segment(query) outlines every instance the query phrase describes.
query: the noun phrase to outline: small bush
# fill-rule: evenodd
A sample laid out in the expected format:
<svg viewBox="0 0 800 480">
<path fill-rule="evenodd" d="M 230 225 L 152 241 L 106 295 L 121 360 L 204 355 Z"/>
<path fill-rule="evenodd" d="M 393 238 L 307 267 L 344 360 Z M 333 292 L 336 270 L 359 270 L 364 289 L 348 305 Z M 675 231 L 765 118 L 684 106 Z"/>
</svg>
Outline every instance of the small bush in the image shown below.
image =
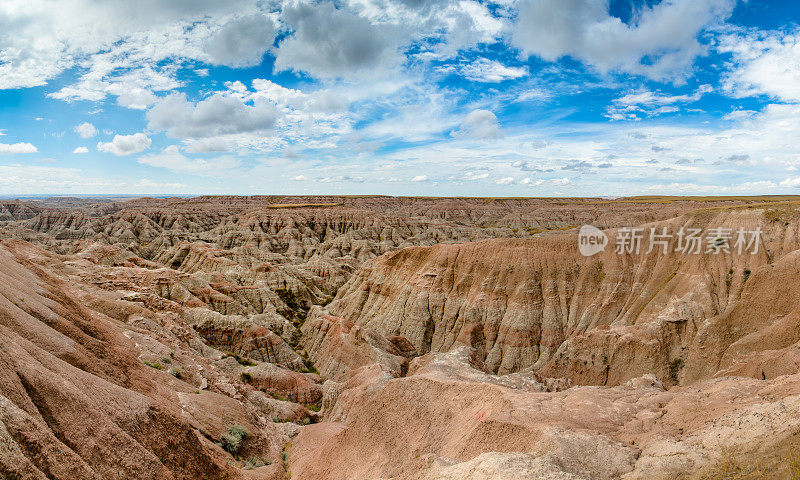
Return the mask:
<svg viewBox="0 0 800 480">
<path fill-rule="evenodd" d="M 319 373 L 312 361 L 305 355 L 304 356 L 304 362 L 306 366 L 307 373 L 312 373 L 317 374 Z"/>
<path fill-rule="evenodd" d="M 234 454 L 238 451 L 241 446 L 242 442 L 244 442 L 249 435 L 248 429 L 238 424 L 234 424 L 228 428 L 228 431 L 221 436 L 220 446 L 229 453 Z"/>
<path fill-rule="evenodd" d="M 312 403 L 307 406 L 308 410 L 316 412 L 318 412 L 321 410 L 321 406 L 318 404 Z"/>
<path fill-rule="evenodd" d="M 242 372 L 240 375 L 240 377 L 243 382 L 250 383 L 252 380 L 252 375 L 248 372 Z"/>
<path fill-rule="evenodd" d="M 243 468 L 249 470 L 250 470 L 264 466 L 270 465 L 272 463 L 266 459 L 259 459 L 255 457 L 251 457 L 243 462 Z"/>
<path fill-rule="evenodd" d="M 177 379 L 182 379 L 182 373 L 181 369 L 176 367 L 177 368 L 173 368 L 170 372 L 171 375 Z"/>
<path fill-rule="evenodd" d="M 162 370 L 164 369 L 163 365 L 159 362 L 154 362 L 144 361 L 145 365 L 158 370 Z"/>
<path fill-rule="evenodd" d="M 256 366 L 257 364 L 250 360 L 246 358 L 244 358 L 238 355 L 230 353 L 227 353 L 222 356 L 222 360 L 227 358 L 232 357 L 242 366 Z"/>
<path fill-rule="evenodd" d="M 275 292 L 278 296 L 289 309 L 289 311 L 283 312 L 279 312 L 288 318 L 296 320 L 295 325 L 302 325 L 302 323 L 307 317 L 309 307 L 306 302 L 297 298 L 293 291 L 286 289 L 276 289 Z"/>
</svg>

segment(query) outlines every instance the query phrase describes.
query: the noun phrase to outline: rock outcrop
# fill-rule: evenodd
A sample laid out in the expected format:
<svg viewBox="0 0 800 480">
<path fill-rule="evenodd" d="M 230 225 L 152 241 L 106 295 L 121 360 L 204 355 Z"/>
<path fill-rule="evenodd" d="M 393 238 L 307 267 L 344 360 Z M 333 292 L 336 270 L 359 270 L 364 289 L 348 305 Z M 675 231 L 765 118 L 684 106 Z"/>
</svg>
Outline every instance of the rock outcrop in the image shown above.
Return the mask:
<svg viewBox="0 0 800 480">
<path fill-rule="evenodd" d="M 698 225 L 711 229 L 724 224 L 764 229 L 764 243 L 756 254 L 738 252 L 703 255 L 641 250 L 639 254 L 618 254 L 610 249 L 594 257 L 582 257 L 577 251 L 574 233 L 529 239 L 496 239 L 464 244 L 406 248 L 366 263 L 340 290 L 326 310 L 315 310 L 303 329 L 306 347 L 327 377 L 345 376 L 348 367 L 357 367 L 396 351 L 378 345 L 396 335 L 409 341 L 417 354 L 448 351 L 459 344 L 475 348 L 488 371 L 504 374 L 530 369 L 544 376 L 569 378 L 575 384 L 616 385 L 650 372 L 667 385 L 712 377 L 720 370 L 743 372 L 766 378 L 794 372 L 794 346 L 800 338 L 796 332 L 799 322 L 795 317 L 798 279 L 795 226 L 770 225 L 759 210 L 704 216 L 687 216 L 651 225 L 656 229 Z M 765 366 L 774 355 L 792 359 L 778 367 Z M 342 340 L 344 332 L 360 332 L 349 340 Z M 370 348 L 355 349 L 365 337 Z M 384 363 L 395 371 L 390 355 Z"/>
</svg>

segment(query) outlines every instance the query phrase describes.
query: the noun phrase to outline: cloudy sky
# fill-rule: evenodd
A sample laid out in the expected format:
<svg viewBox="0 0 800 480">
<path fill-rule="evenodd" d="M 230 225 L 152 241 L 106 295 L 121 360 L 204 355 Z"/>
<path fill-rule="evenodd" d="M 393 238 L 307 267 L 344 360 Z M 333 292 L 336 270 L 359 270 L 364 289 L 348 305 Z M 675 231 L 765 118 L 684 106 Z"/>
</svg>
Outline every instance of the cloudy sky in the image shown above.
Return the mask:
<svg viewBox="0 0 800 480">
<path fill-rule="evenodd" d="M 235 0 L 5 0 L 0 3 L 0 194 L 60 193 L 293 194 L 486 195 L 494 196 L 800 193 L 800 2 L 789 0 L 504 0 L 494 3 L 471 0 L 342 0 L 338 2 Z"/>
</svg>

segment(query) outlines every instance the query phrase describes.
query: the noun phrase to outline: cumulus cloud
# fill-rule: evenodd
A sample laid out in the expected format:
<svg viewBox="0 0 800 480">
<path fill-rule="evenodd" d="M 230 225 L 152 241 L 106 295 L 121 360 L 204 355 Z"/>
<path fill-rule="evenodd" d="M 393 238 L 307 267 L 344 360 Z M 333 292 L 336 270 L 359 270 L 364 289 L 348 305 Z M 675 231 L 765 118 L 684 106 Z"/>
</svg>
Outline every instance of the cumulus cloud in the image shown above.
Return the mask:
<svg viewBox="0 0 800 480">
<path fill-rule="evenodd" d="M 0 143 L 0 154 L 17 154 L 34 153 L 38 152 L 37 148 L 33 144 L 20 142 L 13 144 L 6 144 Z"/>
<path fill-rule="evenodd" d="M 627 23 L 609 14 L 609 2 L 604 0 L 522 0 L 519 6 L 518 20 L 513 29 L 512 42 L 525 54 L 538 56 L 551 62 L 565 56 L 573 57 L 592 66 L 602 72 L 617 71 L 640 74 L 659 81 L 684 79 L 696 57 L 705 53 L 705 48 L 697 39 L 699 33 L 705 28 L 727 18 L 736 4 L 735 0 L 666 0 L 651 7 L 645 6 L 635 14 L 631 22 Z"/>
<path fill-rule="evenodd" d="M 268 99 L 279 106 L 306 112 L 319 113 L 335 113 L 347 110 L 349 102 L 346 95 L 326 89 L 316 91 L 308 94 L 296 89 L 287 88 L 265 79 L 256 78 L 252 82 L 253 92 L 252 97 Z"/>
<path fill-rule="evenodd" d="M 499 185 L 510 185 L 514 183 L 514 178 L 512 177 L 505 177 L 498 179 L 494 182 Z"/>
<path fill-rule="evenodd" d="M 88 148 L 83 146 L 79 146 L 81 147 L 77 147 L 71 152 L 74 154 L 84 154 L 89 152 Z"/>
<path fill-rule="evenodd" d="M 732 54 L 735 67 L 724 76 L 723 85 L 726 91 L 738 97 L 757 95 L 767 95 L 785 101 L 796 102 L 800 101 L 800 29 L 792 35 L 786 35 L 780 32 L 755 32 L 743 35 L 735 34 L 723 37 L 718 48 L 719 52 Z"/>
<path fill-rule="evenodd" d="M 426 182 L 429 180 L 427 175 L 417 175 L 419 176 L 415 176 L 410 180 L 413 182 Z"/>
<path fill-rule="evenodd" d="M 168 91 L 179 87 L 183 84 L 174 77 L 173 68 L 146 65 L 126 70 L 129 60 L 124 53 L 120 53 L 124 60 L 102 58 L 103 54 L 98 54 L 99 58 L 94 60 L 91 64 L 90 70 L 82 75 L 76 83 L 66 86 L 55 92 L 48 94 L 49 97 L 71 102 L 84 100 L 97 102 L 103 100 L 109 95 L 115 96 L 118 105 L 128 108 L 142 110 L 154 103 L 157 98 L 154 92 Z"/>
<path fill-rule="evenodd" d="M 206 24 L 231 13 L 253 11 L 255 4 L 250 0 L 232 0 L 224 2 L 209 0 L 166 2 L 159 0 L 142 0 L 135 2 L 116 0 L 97 2 L 90 0 L 60 0 L 56 2 L 31 1 L 0 4 L 0 16 L 3 34 L 0 38 L 0 89 L 41 86 L 65 70 L 77 66 L 91 69 L 95 61 L 103 62 L 112 52 L 121 48 L 128 52 L 128 61 L 140 64 L 154 62 L 169 58 L 202 58 L 204 54 L 195 36 L 207 35 L 208 31 Z M 94 57 L 100 51 L 100 57 Z"/>
<path fill-rule="evenodd" d="M 467 115 L 461 125 L 460 129 L 452 132 L 452 135 L 457 137 L 464 136 L 480 139 L 498 138 L 502 136 L 497 118 L 494 113 L 487 110 L 479 109 L 471 112 Z"/>
<path fill-rule="evenodd" d="M 793 188 L 800 187 L 800 176 L 796 176 L 792 177 L 789 177 L 778 183 L 782 187 L 789 187 Z"/>
<path fill-rule="evenodd" d="M 333 3 L 326 2 L 315 4 L 299 3 L 284 7 L 281 19 L 293 29 L 293 34 L 281 42 L 277 49 L 275 65 L 277 70 L 287 70 L 302 71 L 321 78 L 348 77 L 356 73 L 367 74 L 379 72 L 399 63 L 402 59 L 398 52 L 400 40 L 396 28 L 390 25 L 374 26 L 368 19 L 355 14 L 335 7 Z"/>
<path fill-rule="evenodd" d="M 149 137 L 142 133 L 137 133 L 132 135 L 115 135 L 111 142 L 98 142 L 97 147 L 98 151 L 103 152 L 111 153 L 118 156 L 124 156 L 141 152 L 149 147 L 152 142 Z"/>
<path fill-rule="evenodd" d="M 259 64 L 264 54 L 273 43 L 276 31 L 275 26 L 271 19 L 262 14 L 256 14 L 235 19 L 227 23 L 206 41 L 205 48 L 213 64 L 235 67 L 251 66 Z"/>
<path fill-rule="evenodd" d="M 534 180 L 528 177 L 524 177 L 519 183 L 523 185 L 534 186 L 538 186 L 544 183 L 544 180 L 540 179 Z"/>
<path fill-rule="evenodd" d="M 166 131 L 169 136 L 175 138 L 195 138 L 212 137 L 231 134 L 256 132 L 265 133 L 273 129 L 279 114 L 274 104 L 265 99 L 256 98 L 251 106 L 238 97 L 217 93 L 195 104 L 187 100 L 185 94 L 173 94 L 157 102 L 146 114 L 149 128 L 160 131 Z"/>
<path fill-rule="evenodd" d="M 86 122 L 81 124 L 74 127 L 74 131 L 82 138 L 87 139 L 96 136 L 98 132 L 97 128 L 91 123 Z"/>
<path fill-rule="evenodd" d="M 217 176 L 225 174 L 229 170 L 234 169 L 240 166 L 240 162 L 236 157 L 225 155 L 214 158 L 207 159 L 197 158 L 191 158 L 182 154 L 177 146 L 172 145 L 159 152 L 143 156 L 138 159 L 139 163 L 156 167 L 165 168 L 177 173 L 185 174 L 185 173 L 204 176 Z"/>
</svg>

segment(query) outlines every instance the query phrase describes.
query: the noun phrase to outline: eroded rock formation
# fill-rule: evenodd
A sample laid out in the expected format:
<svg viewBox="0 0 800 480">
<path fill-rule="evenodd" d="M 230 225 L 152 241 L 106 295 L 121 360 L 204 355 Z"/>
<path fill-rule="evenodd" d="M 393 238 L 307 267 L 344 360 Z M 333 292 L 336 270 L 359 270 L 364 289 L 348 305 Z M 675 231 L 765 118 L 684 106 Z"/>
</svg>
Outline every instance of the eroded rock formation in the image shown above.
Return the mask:
<svg viewBox="0 0 800 480">
<path fill-rule="evenodd" d="M 96 478 L 405 479 L 504 478 L 600 479 L 625 478 L 787 478 L 797 466 L 800 350 L 800 223 L 792 200 L 754 199 L 449 199 L 370 197 L 202 197 L 108 201 L 70 198 L 0 204 L 0 477 L 69 479 Z M 579 255 L 575 228 L 586 222 L 602 228 L 613 239 L 621 227 L 662 228 L 700 227 L 761 228 L 764 240 L 757 254 L 693 255 L 659 251 L 617 254 L 611 248 L 590 258 Z"/>
</svg>

